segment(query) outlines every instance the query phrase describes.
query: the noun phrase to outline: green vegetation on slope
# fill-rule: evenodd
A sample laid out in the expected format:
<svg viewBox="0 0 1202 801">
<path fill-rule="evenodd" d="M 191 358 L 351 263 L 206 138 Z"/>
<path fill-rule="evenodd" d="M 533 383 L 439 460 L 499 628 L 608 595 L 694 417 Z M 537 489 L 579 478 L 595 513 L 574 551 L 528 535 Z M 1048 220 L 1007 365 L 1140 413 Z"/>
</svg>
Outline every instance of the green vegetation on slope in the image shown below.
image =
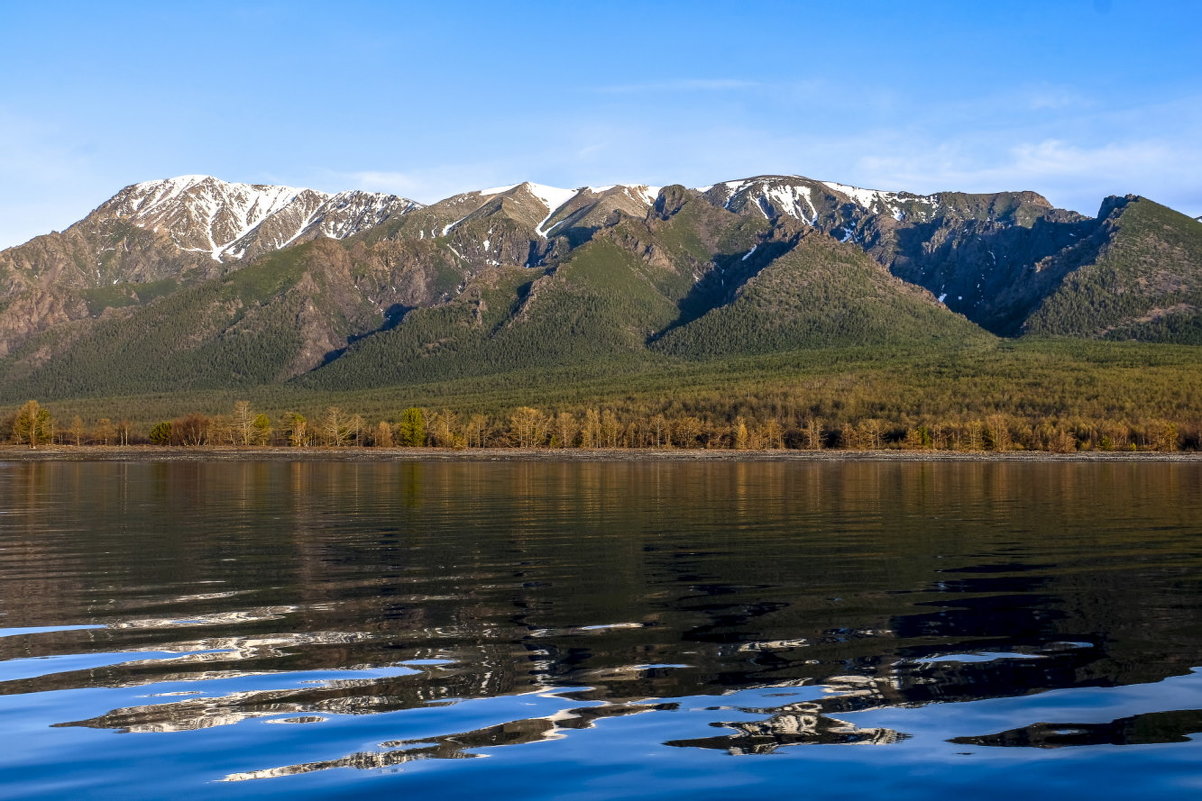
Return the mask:
<svg viewBox="0 0 1202 801">
<path fill-rule="evenodd" d="M 288 410 L 316 419 L 331 405 L 362 416 L 369 423 L 400 420 L 405 408 L 447 409 L 463 419 L 480 414 L 506 419 L 517 408 L 531 405 L 549 414 L 568 411 L 581 416 L 589 409 L 611 411 L 620 421 L 651 421 L 657 414 L 673 420 L 695 418 L 716 431 L 742 417 L 751 425 L 775 422 L 787 430 L 817 419 L 825 430 L 892 432 L 954 430 L 982 433 L 984 421 L 1002 419 L 1015 431 L 1044 438 L 1047 447 L 1064 447 L 1047 432 L 1074 432 L 1085 441 L 1122 441 L 1122 431 L 1178 431 L 1182 437 L 1202 426 L 1202 347 L 1060 340 L 979 341 L 820 349 L 692 362 L 663 358 L 651 362 L 611 361 L 552 368 L 515 370 L 491 375 L 355 391 L 317 391 L 292 384 L 230 390 L 64 401 L 48 404 L 60 422 L 78 414 L 84 421 L 128 419 L 144 435 L 154 423 L 189 413 L 226 414 L 235 400 L 246 398 L 276 421 Z"/>
<path fill-rule="evenodd" d="M 145 306 L 91 320 L 76 321 L 49 331 L 17 351 L 3 366 L 25 394 L 49 398 L 153 391 L 167 386 L 179 391 L 207 388 L 259 385 L 286 378 L 285 369 L 295 359 L 301 342 L 296 323 L 306 299 L 301 293 L 289 292 L 304 273 L 309 247 L 282 250 L 248 268 L 218 279 L 182 289 Z M 52 360 L 21 359 L 41 349 L 56 352 Z"/>
<path fill-rule="evenodd" d="M 805 347 L 825 347 L 959 339 L 988 339 L 984 331 L 938 304 L 927 293 L 892 276 L 857 249 L 819 234 L 806 234 L 792 251 L 776 260 L 747 281 L 731 303 L 715 308 L 696 320 L 666 333 L 655 345 L 662 352 L 695 358 L 742 353 L 761 353 Z"/>
<path fill-rule="evenodd" d="M 1070 273 L 1029 318 L 1023 331 L 1033 334 L 1202 344 L 1202 226 L 1184 215 L 1145 199 L 1137 198 L 1118 201 L 1125 204 L 1111 222 L 1115 230 L 1095 261 Z"/>
<path fill-rule="evenodd" d="M 145 394 L 167 387 L 174 393 L 207 390 L 295 398 L 299 404 L 326 393 L 379 389 L 384 395 L 472 382 L 472 387 L 540 387 L 554 396 L 566 381 L 584 404 L 621 389 L 634 398 L 657 392 L 692 398 L 715 415 L 725 402 L 727 376 L 744 373 L 749 355 L 771 362 L 786 376 L 814 363 L 845 377 L 826 389 L 823 415 L 868 415 L 847 410 L 881 379 L 875 369 L 845 372 L 846 364 L 889 364 L 899 352 L 896 369 L 942 369 L 938 359 L 962 359 L 962 350 L 1007 353 L 991 336 L 870 259 L 862 249 L 793 219 L 771 219 L 759 206 L 740 214 L 679 187 L 666 187 L 642 220 L 612 208 L 574 249 L 563 239 L 535 241 L 531 227 L 543 208 L 532 196 L 503 197 L 450 228 L 461 208 L 427 211 L 417 238 L 320 240 L 259 258 L 222 277 L 176 287 L 169 278 L 80 289 L 71 302 L 98 316 L 61 323 L 18 343 L 0 363 L 0 402 Z M 1109 201 L 1087 247 L 1069 247 L 1078 256 L 1032 268 L 1018 246 L 1006 251 L 1046 284 L 1023 303 L 1054 287 L 1027 333 L 1202 343 L 1202 231 L 1196 223 L 1146 200 Z M 1032 226 L 1032 238 L 1047 225 L 1018 213 L 1045 208 L 1035 199 L 1018 196 L 947 197 L 946 204 Z M 910 399 L 919 414 L 952 383 L 933 382 L 878 394 Z M 989 231 L 971 224 L 957 229 L 956 254 L 990 249 Z M 964 405 L 979 402 L 973 392 L 1003 391 L 992 387 L 954 387 Z M 1036 405 L 1021 373 L 1012 378 L 1029 407 Z M 630 385 L 596 384 L 597 374 L 630 379 Z M 748 378 L 752 387 L 776 386 L 768 375 Z M 1048 414 L 1080 405 L 1061 397 Z M 954 404 L 949 395 L 934 405 L 947 415 Z M 446 389 L 447 396 L 466 403 L 460 390 Z M 888 413 L 896 417 L 912 414 L 900 405 Z M 1053 388 L 1060 377 L 1043 375 Z"/>
<path fill-rule="evenodd" d="M 641 357 L 647 337 L 674 318 L 677 307 L 656 288 L 655 269 L 607 240 L 597 239 L 578 249 L 569 260 L 552 269 L 498 268 L 483 273 L 449 304 L 411 311 L 398 326 L 357 343 L 338 359 L 300 380 L 303 386 L 323 389 L 356 388 L 480 375 L 519 368 L 548 367 Z"/>
</svg>

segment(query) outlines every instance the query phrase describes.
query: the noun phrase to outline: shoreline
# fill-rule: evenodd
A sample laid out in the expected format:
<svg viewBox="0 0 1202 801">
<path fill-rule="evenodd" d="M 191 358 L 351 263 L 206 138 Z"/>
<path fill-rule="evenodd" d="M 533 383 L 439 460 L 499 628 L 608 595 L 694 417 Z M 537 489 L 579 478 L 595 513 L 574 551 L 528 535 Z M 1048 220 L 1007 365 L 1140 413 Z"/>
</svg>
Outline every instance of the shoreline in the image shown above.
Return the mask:
<svg viewBox="0 0 1202 801">
<path fill-rule="evenodd" d="M 1066 454 L 1038 451 L 949 451 L 881 450 L 874 451 L 822 450 L 614 449 L 529 449 L 507 448 L 450 449 L 434 448 L 310 448 L 214 446 L 192 447 L 130 446 L 54 446 L 33 449 L 17 446 L 0 446 L 0 462 L 253 462 L 260 461 L 285 462 L 631 462 L 915 462 L 1181 462 L 1202 463 L 1202 452 L 1080 451 Z"/>
</svg>

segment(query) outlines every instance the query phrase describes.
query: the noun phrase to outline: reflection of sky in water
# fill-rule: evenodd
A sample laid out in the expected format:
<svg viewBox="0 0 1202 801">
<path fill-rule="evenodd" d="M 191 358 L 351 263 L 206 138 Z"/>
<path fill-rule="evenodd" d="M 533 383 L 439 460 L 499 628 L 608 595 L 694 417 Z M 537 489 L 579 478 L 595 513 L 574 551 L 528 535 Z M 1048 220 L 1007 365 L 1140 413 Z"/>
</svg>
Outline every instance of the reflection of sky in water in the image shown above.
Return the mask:
<svg viewBox="0 0 1202 801">
<path fill-rule="evenodd" d="M 1184 797 L 1201 782 L 1202 650 L 1196 520 L 1202 519 L 1202 467 L 1153 465 L 643 465 L 276 465 L 38 466 L 16 489 L 53 488 L 0 528 L 0 711 L 6 730 L 0 797 L 99 797 L 258 797 L 281 794 L 477 797 L 483 786 L 495 798 L 727 798 L 761 792 L 822 798 L 871 793 L 896 798 L 975 797 Z M 122 489 L 124 496 L 89 494 L 92 484 Z"/>
</svg>

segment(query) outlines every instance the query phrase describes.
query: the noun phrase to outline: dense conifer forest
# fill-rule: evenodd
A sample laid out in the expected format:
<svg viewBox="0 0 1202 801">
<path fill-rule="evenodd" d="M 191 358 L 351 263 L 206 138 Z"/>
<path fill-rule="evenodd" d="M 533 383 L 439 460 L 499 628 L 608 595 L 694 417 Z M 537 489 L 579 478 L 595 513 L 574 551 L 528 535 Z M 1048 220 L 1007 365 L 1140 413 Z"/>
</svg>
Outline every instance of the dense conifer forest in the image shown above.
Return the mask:
<svg viewBox="0 0 1202 801">
<path fill-rule="evenodd" d="M 518 370 L 493 375 L 352 392 L 324 392 L 302 387 L 263 386 L 252 390 L 144 395 L 13 405 L 0 415 L 0 437 L 12 443 L 65 445 L 153 444 L 183 446 L 625 448 L 1023 450 L 1058 452 L 1140 450 L 1202 450 L 1202 355 L 1197 347 L 1030 339 L 913 346 L 829 348 L 697 362 L 596 361 L 583 366 Z"/>
</svg>

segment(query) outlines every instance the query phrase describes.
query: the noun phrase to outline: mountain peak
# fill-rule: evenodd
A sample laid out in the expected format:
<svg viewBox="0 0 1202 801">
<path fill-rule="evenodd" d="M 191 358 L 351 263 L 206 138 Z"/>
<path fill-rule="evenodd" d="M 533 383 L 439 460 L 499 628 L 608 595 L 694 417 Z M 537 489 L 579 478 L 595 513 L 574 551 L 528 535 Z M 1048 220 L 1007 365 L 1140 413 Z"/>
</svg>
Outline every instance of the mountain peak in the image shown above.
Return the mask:
<svg viewBox="0 0 1202 801">
<path fill-rule="evenodd" d="M 92 224 L 111 218 L 123 219 L 141 228 L 165 232 L 181 250 L 206 253 L 217 262 L 237 260 L 318 236 L 342 238 L 382 222 L 386 217 L 421 207 L 413 201 L 393 195 L 352 191 L 330 194 L 311 189 L 279 185 L 228 182 L 209 175 L 183 175 L 170 178 L 150 180 L 128 186 L 88 216 Z"/>
<path fill-rule="evenodd" d="M 1106 197 L 1101 203 L 1097 217 L 1099 219 L 1103 219 L 1110 216 L 1117 209 L 1122 209 L 1134 202 L 1142 199 L 1138 196 L 1133 194 L 1128 194 L 1123 196 L 1113 195 Z"/>
<path fill-rule="evenodd" d="M 502 200 L 511 199 L 518 208 L 524 209 L 519 215 L 533 226 L 537 237 L 545 239 L 558 227 L 569 220 L 577 220 L 587 214 L 587 210 L 603 206 L 609 208 L 617 207 L 640 216 L 653 205 L 661 187 L 642 184 L 618 184 L 603 186 L 584 186 L 568 189 L 527 181 L 521 183 L 471 191 L 456 195 L 432 205 L 432 209 L 441 208 L 447 212 L 449 221 L 432 229 L 434 234 L 444 236 L 459 228 L 461 224 L 492 212 Z"/>
</svg>

